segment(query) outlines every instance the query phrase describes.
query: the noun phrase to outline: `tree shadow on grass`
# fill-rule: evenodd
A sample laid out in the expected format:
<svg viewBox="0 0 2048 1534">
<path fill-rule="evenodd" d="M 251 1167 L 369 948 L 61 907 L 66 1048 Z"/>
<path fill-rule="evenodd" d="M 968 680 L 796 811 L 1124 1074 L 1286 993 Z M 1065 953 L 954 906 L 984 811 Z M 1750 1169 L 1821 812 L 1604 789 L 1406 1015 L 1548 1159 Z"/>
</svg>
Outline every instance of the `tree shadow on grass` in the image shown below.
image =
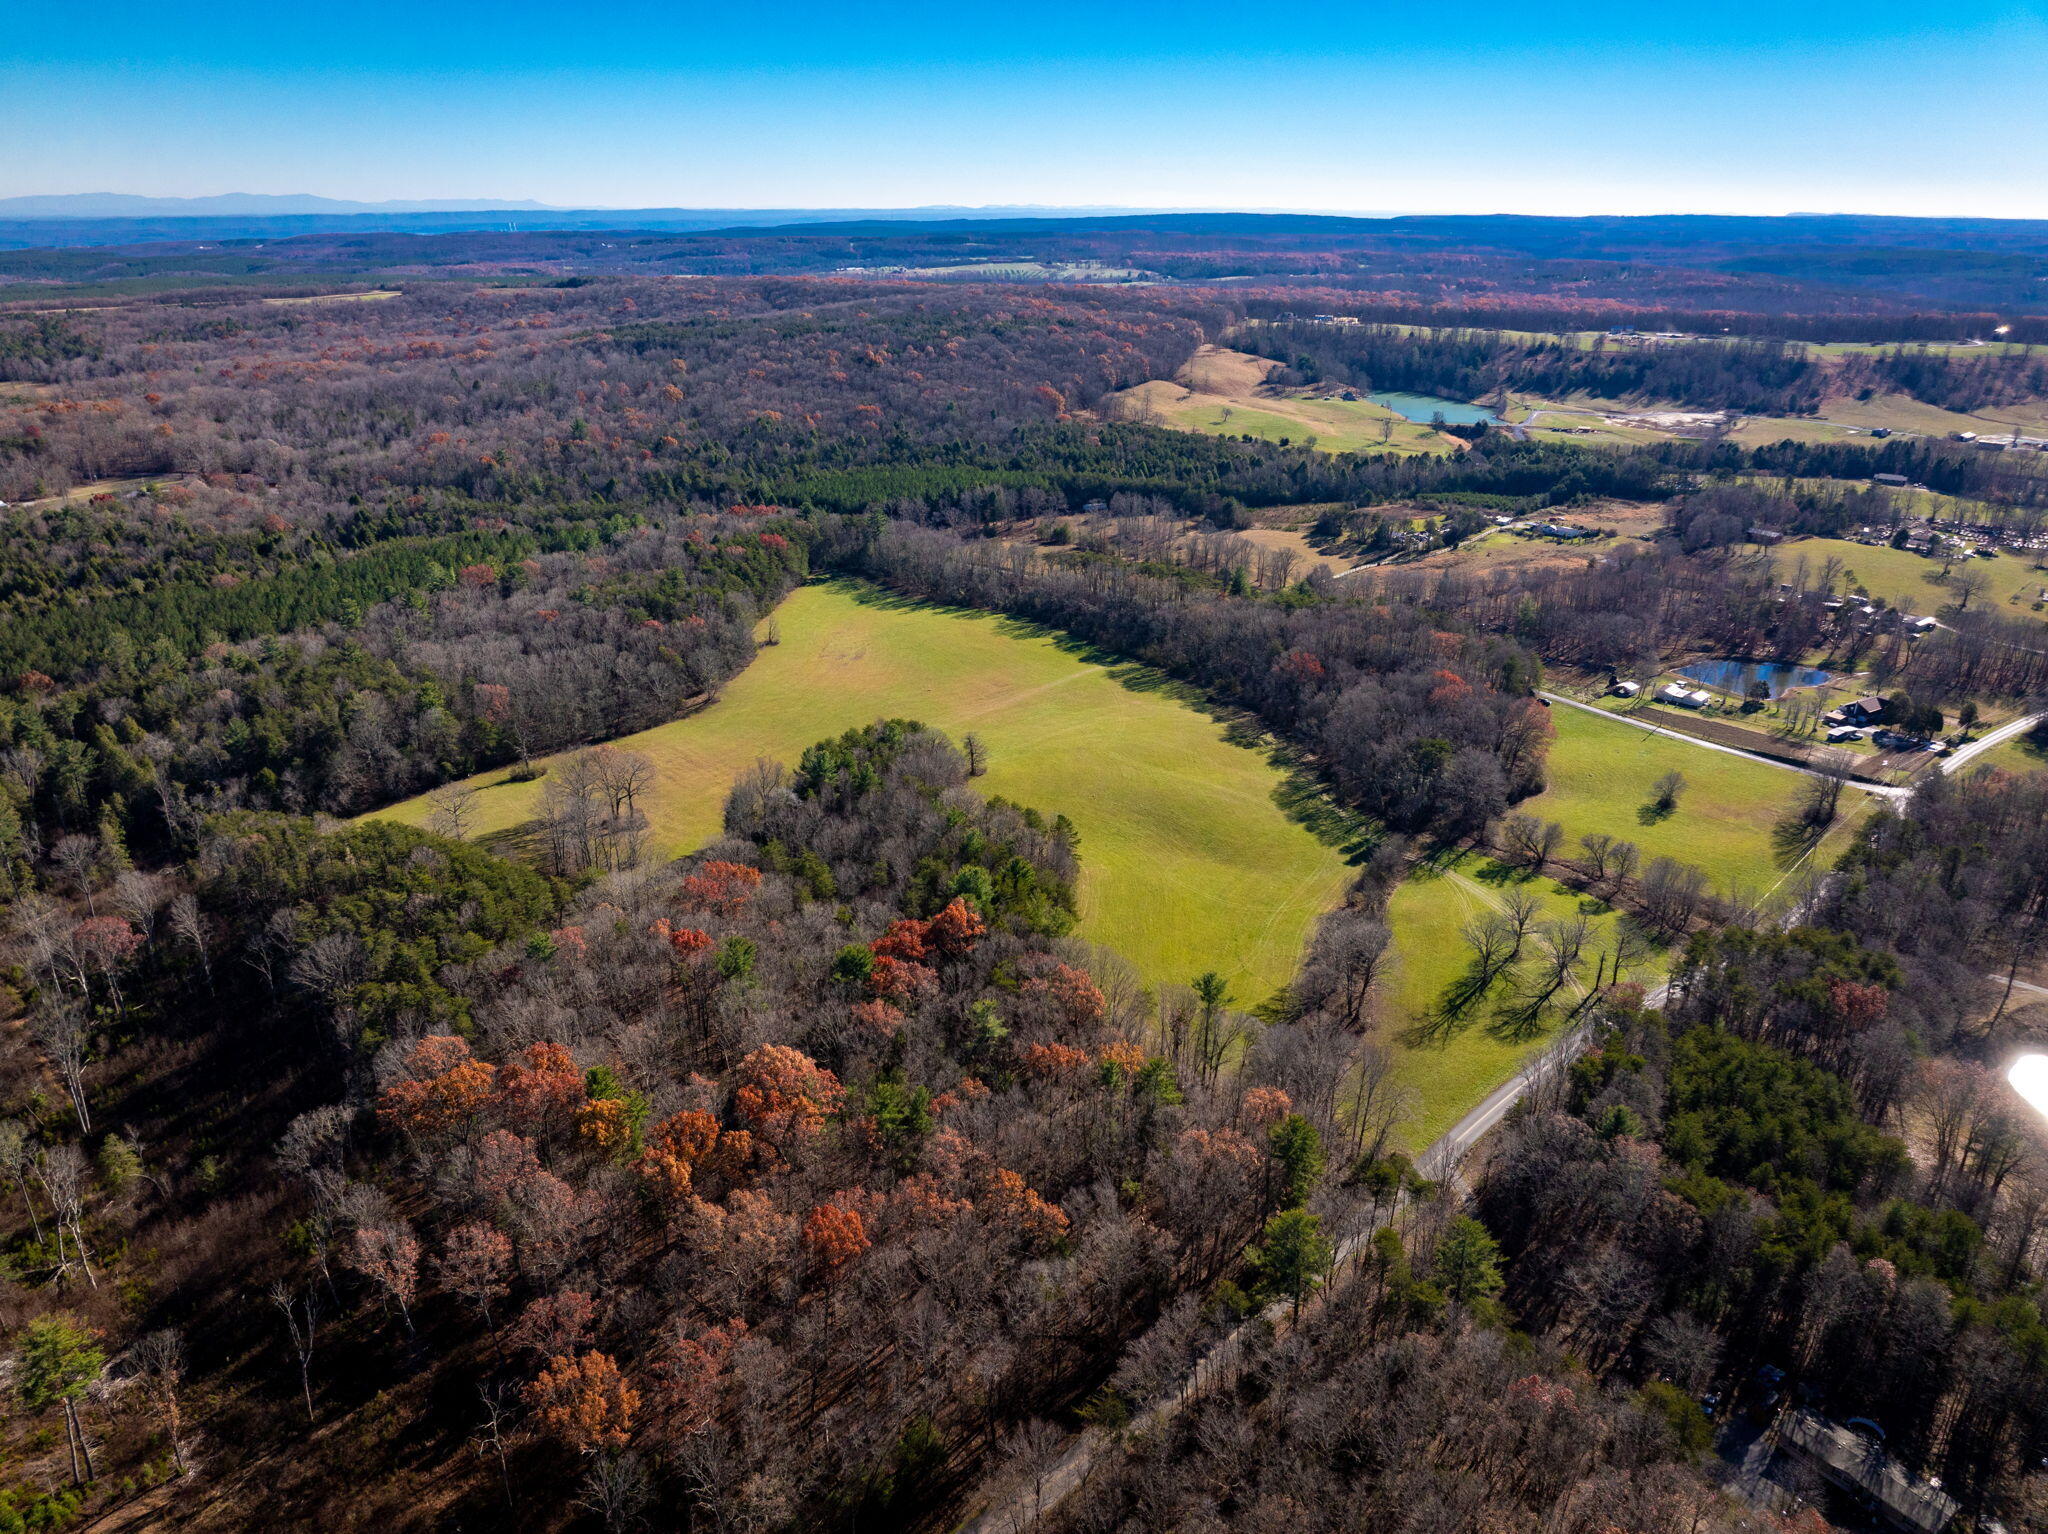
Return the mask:
<svg viewBox="0 0 2048 1534">
<path fill-rule="evenodd" d="M 1529 1043 L 1554 1031 L 1560 1016 L 1557 1008 L 1550 1004 L 1539 1006 L 1523 1003 L 1511 998 L 1500 1006 L 1486 1028 L 1487 1035 L 1498 1042 L 1517 1045 Z"/>
<path fill-rule="evenodd" d="M 1476 868 L 1467 871 L 1469 876 L 1476 881 L 1493 887 L 1503 887 L 1511 885 L 1523 885 L 1533 882 L 1537 877 L 1534 871 L 1515 867 L 1495 859 L 1482 858 Z"/>
<path fill-rule="evenodd" d="M 1435 1002 L 1426 1010 L 1417 1014 L 1397 1036 L 1405 1048 L 1444 1050 L 1471 1024 L 1473 1011 L 1493 989 L 1497 977 L 1487 976 L 1478 964 L 1472 964 L 1448 984 Z"/>
<path fill-rule="evenodd" d="M 1791 868 L 1818 847 L 1832 828 L 1832 823 L 1816 825 L 1796 814 L 1780 820 L 1772 827 L 1771 840 L 1776 865 L 1781 868 Z"/>
<path fill-rule="evenodd" d="M 1676 805 L 1664 806 L 1651 801 L 1639 807 L 1636 813 L 1636 818 L 1639 824 L 1645 826 L 1652 826 L 1660 824 L 1669 819 L 1676 813 Z"/>
<path fill-rule="evenodd" d="M 1337 851 L 1349 865 L 1362 863 L 1383 838 L 1383 830 L 1372 818 L 1338 803 L 1321 782 L 1301 766 L 1278 760 L 1277 750 L 1268 757 L 1282 776 L 1270 797 L 1281 812 L 1325 845 Z"/>
<path fill-rule="evenodd" d="M 1416 857 L 1411 865 L 1409 877 L 1419 881 L 1437 878 L 1457 869 L 1469 854 L 1469 850 L 1455 843 L 1436 843 Z"/>
<path fill-rule="evenodd" d="M 542 860 L 546 847 L 543 823 L 537 817 L 515 825 L 479 835 L 474 839 L 476 845 L 500 857 L 537 864 Z"/>
</svg>

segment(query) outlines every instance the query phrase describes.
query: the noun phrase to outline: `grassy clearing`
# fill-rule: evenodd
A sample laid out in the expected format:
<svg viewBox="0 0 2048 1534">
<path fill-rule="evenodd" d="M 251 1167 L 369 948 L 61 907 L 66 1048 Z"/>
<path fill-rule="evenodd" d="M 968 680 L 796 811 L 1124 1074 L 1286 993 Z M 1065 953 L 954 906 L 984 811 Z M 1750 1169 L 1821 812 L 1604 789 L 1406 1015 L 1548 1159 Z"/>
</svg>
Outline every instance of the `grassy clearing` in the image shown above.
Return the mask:
<svg viewBox="0 0 2048 1534">
<path fill-rule="evenodd" d="M 886 716 L 915 718 L 957 737 L 972 730 L 989 745 L 990 769 L 977 788 L 1074 820 L 1082 844 L 1081 937 L 1121 952 L 1149 984 L 1182 983 L 1206 968 L 1223 973 L 1242 1002 L 1261 999 L 1288 980 L 1316 917 L 1338 902 L 1352 875 L 1343 855 L 1282 809 L 1293 785 L 1262 751 L 1235 743 L 1222 726 L 1154 672 L 1085 654 L 1055 634 L 1000 617 L 908 603 L 847 582 L 801 588 L 777 612 L 781 639 L 728 685 L 721 700 L 700 713 L 619 741 L 655 761 L 660 787 L 650 807 L 656 851 L 674 857 L 717 835 L 723 801 L 734 777 L 763 757 L 790 763 L 814 741 Z M 479 833 L 509 832 L 534 816 L 541 784 L 512 784 L 502 770 L 480 776 Z M 380 813 L 418 825 L 431 815 L 422 799 Z"/>
<path fill-rule="evenodd" d="M 1398 560 L 1391 568 L 1583 567 L 1595 561 L 1610 558 L 1625 549 L 1642 548 L 1662 530 L 1662 512 L 1658 507 L 1618 501 L 1575 508 L 1562 516 L 1571 525 L 1612 533 L 1615 537 L 1594 542 L 1567 542 L 1506 528 L 1489 528 L 1463 541 L 1454 548 L 1433 549 L 1421 555 Z"/>
<path fill-rule="evenodd" d="M 1902 394 L 1876 396 L 1866 401 L 1844 398 L 1831 400 L 1822 407 L 1825 420 L 1861 428 L 1887 427 L 1893 430 L 1935 435 L 1964 431 L 1993 436 L 2009 435 L 2016 425 L 2037 431 L 2048 422 L 2048 402 L 2031 401 L 1970 414 L 1948 411 Z"/>
<path fill-rule="evenodd" d="M 1717 890 L 1764 894 L 1784 879 L 1798 856 L 1781 853 L 1771 832 L 1796 802 L 1802 778 L 1778 767 L 1661 736 L 1561 705 L 1551 711 L 1558 733 L 1549 753 L 1546 790 L 1517 808 L 1564 826 L 1572 851 L 1579 836 L 1598 830 L 1636 843 L 1647 860 L 1663 855 L 1703 869 Z M 1609 945 L 1618 913 L 1548 878 L 1529 878 L 1475 854 L 1418 868 L 1395 893 L 1388 909 L 1398 955 L 1387 1008 L 1397 1030 L 1430 1005 L 1467 961 L 1459 930 L 1515 883 L 1538 894 L 1552 920 L 1580 910 L 1594 918 L 1596 947 Z M 1501 1038 L 1479 1019 L 1442 1045 L 1406 1048 L 1401 1076 L 1418 1095 L 1418 1109 L 1406 1131 L 1407 1144 L 1419 1149 L 1445 1130 L 1548 1041 Z M 1849 811 L 1811 857 L 1826 862 L 1839 854 L 1868 801 L 1852 788 L 1844 798 Z M 1688 784 L 1676 813 L 1661 818 L 1647 811 L 1655 781 L 1671 769 L 1682 772 Z M 1652 985 L 1663 977 L 1661 959 L 1632 976 Z"/>
<path fill-rule="evenodd" d="M 710 709 L 620 742 L 655 760 L 661 787 L 651 807 L 657 851 L 673 856 L 713 838 L 731 779 L 761 757 L 790 761 L 816 739 L 885 716 L 915 717 L 955 735 L 974 730 L 990 745 L 990 771 L 979 787 L 1075 820 L 1083 861 L 1081 936 L 1124 954 L 1149 984 L 1182 983 L 1205 967 L 1226 973 L 1242 1002 L 1262 998 L 1289 978 L 1316 917 L 1339 900 L 1352 874 L 1341 851 L 1285 812 L 1292 784 L 1264 753 L 1241 744 L 1156 674 L 1084 653 L 1057 636 L 1004 618 L 908 603 L 844 582 L 802 588 L 777 613 L 782 643 L 766 649 Z M 1794 775 L 1560 707 L 1546 791 L 1523 807 L 1577 835 L 1601 829 L 1702 867 L 1719 885 L 1764 888 L 1780 876 L 1769 834 L 1798 789 Z M 1415 874 L 1395 894 L 1390 911 L 1398 954 L 1388 1002 L 1396 1026 L 1427 1005 L 1465 962 L 1458 929 L 1517 876 L 1474 854 Z M 1419 1096 L 1407 1143 L 1423 1146 L 1508 1076 L 1541 1041 L 1497 1039 L 1479 1022 L 1442 1047 L 1408 1050 L 1402 1070 Z M 532 818 L 541 785 L 511 783 L 503 770 L 480 776 L 480 834 L 511 832 Z M 1644 823 L 1639 813 L 1657 776 L 1676 766 L 1692 783 L 1674 817 Z M 1532 882 L 1555 915 L 1570 912 L 1586 898 L 1543 879 Z M 423 824 L 430 806 L 416 799 L 381 813 Z M 1590 906 L 1604 935 L 1619 918 Z"/>
<path fill-rule="evenodd" d="M 1956 596 L 1942 580 L 1942 562 L 1909 551 L 1839 539 L 1814 538 L 1785 543 L 1774 549 L 1774 562 L 1782 578 L 1788 578 L 1802 560 L 1812 576 L 1832 557 L 1845 568 L 1840 587 L 1851 592 L 1860 591 L 1911 613 L 1930 613 L 1954 603 Z M 2019 616 L 2035 616 L 2035 605 L 2048 585 L 2048 573 L 2036 568 L 2033 558 L 2007 553 L 1994 558 L 1957 561 L 1956 570 L 1968 568 L 1985 577 L 1990 583 L 1984 595 L 1972 600 Z"/>
<path fill-rule="evenodd" d="M 84 502 L 101 495 L 131 495 L 153 486 L 163 486 L 188 482 L 193 476 L 171 474 L 95 480 L 74 486 L 60 494 L 17 503 L 26 507 L 39 507 L 61 502 Z"/>
<path fill-rule="evenodd" d="M 1640 541 L 1627 537 L 1591 545 L 1522 536 L 1500 528 L 1475 535 L 1453 548 L 1438 548 L 1387 567 L 1396 569 L 1419 568 L 1486 570 L 1514 568 L 1583 568 L 1604 557 L 1612 557 L 1625 547 L 1641 547 Z"/>
<path fill-rule="evenodd" d="M 1317 400 L 1303 397 L 1255 395 L 1225 396 L 1194 391 L 1177 384 L 1155 381 L 1119 395 L 1118 410 L 1127 418 L 1153 421 L 1175 429 L 1213 435 L 1253 437 L 1263 441 L 1314 446 L 1328 452 L 1375 451 L 1402 453 L 1451 451 L 1448 440 L 1424 425 L 1409 422 L 1386 408 L 1367 401 Z"/>
<path fill-rule="evenodd" d="M 279 305 L 293 305 L 345 301 L 361 302 L 386 300 L 402 296 L 400 290 L 379 289 L 375 290 L 286 297 L 272 297 L 261 300 L 266 304 Z"/>
<path fill-rule="evenodd" d="M 1497 905 L 1505 888 L 1517 883 L 1541 897 L 1547 919 L 1558 919 L 1580 909 L 1595 918 L 1595 948 L 1609 944 L 1618 915 L 1609 908 L 1549 879 L 1524 880 L 1490 859 L 1469 853 L 1417 868 L 1392 895 L 1388 913 L 1397 948 L 1395 975 L 1386 995 L 1395 1033 L 1432 1004 L 1468 961 L 1469 949 L 1460 936 L 1463 927 Z M 1413 1152 L 1428 1145 L 1547 1044 L 1550 1038 L 1508 1039 L 1491 1030 L 1482 1014 L 1475 1019 L 1443 1045 L 1402 1046 L 1399 1072 L 1402 1081 L 1415 1095 L 1415 1109 L 1401 1129 L 1401 1141 Z M 1662 960 L 1630 977 L 1653 985 L 1662 979 Z"/>
<path fill-rule="evenodd" d="M 1557 706 L 1550 711 L 1558 733 L 1548 758 L 1546 791 L 1518 808 L 1563 825 L 1570 839 L 1599 830 L 1636 843 L 1646 860 L 1661 856 L 1701 868 L 1719 891 L 1773 887 L 1783 872 L 1772 832 L 1797 803 L 1804 779 L 1780 766 L 1698 746 L 1570 708 Z M 1649 810 L 1654 783 L 1668 771 L 1679 771 L 1688 783 L 1675 813 L 1660 818 Z M 1861 792 L 1851 788 L 1844 799 L 1861 801 Z"/>
<path fill-rule="evenodd" d="M 1622 423 L 1599 416 L 1545 409 L 1526 426 L 1531 436 L 1539 440 L 1566 441 L 1586 445 L 1637 445 L 1672 439 L 1675 434 Z"/>
<path fill-rule="evenodd" d="M 1830 355 L 1877 355 L 1901 347 L 1912 351 L 1924 350 L 1945 355 L 2003 355 L 2024 356 L 2043 349 L 2039 344 L 2026 343 L 1966 341 L 1941 343 L 1909 342 L 1859 342 L 1792 343 L 1812 352 Z"/>
<path fill-rule="evenodd" d="M 2030 773 L 2048 771 L 2048 746 L 2034 740 L 2030 731 L 2007 741 L 1974 758 L 1957 772 L 1963 776 L 1986 767 L 2009 773 Z"/>
<path fill-rule="evenodd" d="M 1510 397 L 1507 419 L 1524 425 L 1535 438 L 1600 445 L 1643 444 L 1675 439 L 1680 433 L 1659 427 L 1651 417 L 1660 408 L 1579 394 L 1564 401 L 1519 393 Z"/>
<path fill-rule="evenodd" d="M 1459 443 L 1368 399 L 1346 400 L 1268 391 L 1263 380 L 1274 364 L 1270 360 L 1223 348 L 1203 347 L 1174 381 L 1154 380 L 1114 395 L 1107 408 L 1119 418 L 1150 421 L 1176 429 L 1214 435 L 1249 436 L 1266 441 L 1313 445 L 1329 452 L 1371 451 L 1399 454 L 1456 451 Z"/>
<path fill-rule="evenodd" d="M 1800 417 L 1759 417 L 1745 417 L 1727 433 L 1727 440 L 1745 447 L 1756 447 L 1787 441 L 1806 443 L 1829 443 L 1851 439 L 1860 434 L 1851 427 L 1826 420 Z"/>
<path fill-rule="evenodd" d="M 1313 568 L 1324 570 L 1334 575 L 1350 571 L 1357 563 L 1356 559 L 1327 554 L 1308 541 L 1307 535 L 1299 528 L 1262 527 L 1239 530 L 1237 536 L 1263 548 L 1282 550 L 1294 553 L 1301 558 L 1303 571 Z"/>
</svg>

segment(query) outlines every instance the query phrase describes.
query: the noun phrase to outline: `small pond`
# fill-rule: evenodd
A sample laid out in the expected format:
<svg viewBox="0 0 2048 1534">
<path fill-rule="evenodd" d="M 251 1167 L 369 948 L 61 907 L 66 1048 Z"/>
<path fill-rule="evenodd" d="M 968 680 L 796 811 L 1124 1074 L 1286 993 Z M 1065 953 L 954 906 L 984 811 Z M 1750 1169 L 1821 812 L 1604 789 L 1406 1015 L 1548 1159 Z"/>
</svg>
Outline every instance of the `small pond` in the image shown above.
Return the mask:
<svg viewBox="0 0 2048 1534">
<path fill-rule="evenodd" d="M 1485 406 L 1421 394 L 1397 392 L 1373 392 L 1366 397 L 1411 421 L 1427 424 L 1440 414 L 1447 425 L 1472 425 L 1482 422 L 1497 423 L 1501 418 Z"/>
<path fill-rule="evenodd" d="M 1769 688 L 1771 697 L 1775 698 L 1792 689 L 1821 685 L 1831 679 L 1829 672 L 1815 668 L 1785 663 L 1759 663 L 1728 659 L 1702 662 L 1680 668 L 1680 674 L 1739 698 L 1746 697 L 1751 683 L 1760 680 Z"/>
</svg>

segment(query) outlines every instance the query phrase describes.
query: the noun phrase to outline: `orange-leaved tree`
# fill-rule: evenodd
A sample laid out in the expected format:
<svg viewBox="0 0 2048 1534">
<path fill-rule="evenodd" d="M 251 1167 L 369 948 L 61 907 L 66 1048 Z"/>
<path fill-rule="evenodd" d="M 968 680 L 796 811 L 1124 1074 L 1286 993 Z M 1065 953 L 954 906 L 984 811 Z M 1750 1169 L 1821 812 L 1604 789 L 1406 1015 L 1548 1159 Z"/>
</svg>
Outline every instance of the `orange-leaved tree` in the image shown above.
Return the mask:
<svg viewBox="0 0 2048 1534">
<path fill-rule="evenodd" d="M 423 1139 L 448 1134 L 470 1122 L 492 1097 L 496 1071 L 490 1064 L 473 1059 L 468 1042 L 451 1035 L 433 1035 L 420 1040 L 405 1057 L 406 1076 L 385 1088 L 379 1098 L 378 1115 L 387 1126 Z"/>
<path fill-rule="evenodd" d="M 871 1245 L 862 1216 L 858 1209 L 837 1203 L 824 1203 L 813 1208 L 804 1223 L 801 1239 L 815 1269 L 828 1281 L 838 1276 L 848 1265 Z"/>
<path fill-rule="evenodd" d="M 623 1449 L 629 1440 L 640 1397 L 609 1354 L 588 1350 L 575 1357 L 552 1357 L 525 1392 L 542 1428 L 576 1451 L 591 1454 Z"/>
<path fill-rule="evenodd" d="M 742 1059 L 735 1071 L 733 1110 L 742 1123 L 756 1135 L 781 1149 L 792 1141 L 816 1134 L 843 1100 L 843 1090 L 836 1076 L 800 1051 L 783 1045 L 762 1045 Z"/>
<path fill-rule="evenodd" d="M 948 905 L 933 916 L 926 925 L 928 943 L 943 957 L 954 959 L 967 955 L 987 930 L 985 920 L 962 898 L 956 896 Z"/>
</svg>

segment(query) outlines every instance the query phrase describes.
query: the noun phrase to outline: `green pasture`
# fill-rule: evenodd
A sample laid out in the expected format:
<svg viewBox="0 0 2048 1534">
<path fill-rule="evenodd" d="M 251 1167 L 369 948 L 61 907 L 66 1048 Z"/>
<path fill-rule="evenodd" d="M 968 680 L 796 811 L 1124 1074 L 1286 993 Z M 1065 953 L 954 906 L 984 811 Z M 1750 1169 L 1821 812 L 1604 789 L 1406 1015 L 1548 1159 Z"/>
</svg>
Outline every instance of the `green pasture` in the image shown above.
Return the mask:
<svg viewBox="0 0 2048 1534">
<path fill-rule="evenodd" d="M 884 717 L 912 717 L 957 737 L 972 730 L 989 748 L 989 769 L 977 789 L 1072 819 L 1079 831 L 1082 866 L 1080 937 L 1121 952 L 1149 984 L 1183 983 L 1207 968 L 1224 974 L 1243 1003 L 1262 999 L 1288 980 L 1317 917 L 1339 901 L 1352 874 L 1343 853 L 1288 812 L 1300 791 L 1264 750 L 1244 745 L 1155 672 L 1085 653 L 1055 634 L 997 616 L 910 603 L 852 583 L 836 582 L 797 590 L 775 615 L 780 636 L 703 711 L 617 742 L 654 762 L 659 784 L 649 808 L 657 853 L 680 856 L 717 835 L 724 798 L 734 778 L 763 757 L 791 764 L 814 741 Z M 479 776 L 479 835 L 510 831 L 533 818 L 542 785 L 513 782 L 502 769 Z M 422 825 L 432 808 L 419 798 L 380 813 Z"/>
<path fill-rule="evenodd" d="M 1803 559 L 1810 576 L 1816 576 L 1831 557 L 1845 569 L 1836 589 L 1864 592 L 1902 610 L 1918 614 L 1933 613 L 1956 602 L 1958 596 L 1944 580 L 1942 561 L 1890 546 L 1871 546 L 1844 539 L 1810 538 L 1779 544 L 1772 553 L 1781 578 L 1788 578 Z M 2048 583 L 2048 575 L 2028 556 L 2005 553 L 1989 559 L 1973 558 L 1955 561 L 1953 571 L 1973 570 L 1989 580 L 1985 593 L 1972 602 L 2014 614 L 2030 616 Z"/>
<path fill-rule="evenodd" d="M 1797 774 L 1759 761 L 1656 735 L 1619 721 L 1558 705 L 1550 711 L 1557 733 L 1548 756 L 1546 790 L 1516 808 L 1564 826 L 1571 854 L 1580 835 L 1600 831 L 1637 844 L 1646 863 L 1660 856 L 1699 867 L 1716 891 L 1770 892 L 1800 860 L 1799 852 L 1782 849 L 1773 832 L 1797 802 L 1802 780 Z M 1396 891 L 1388 907 L 1396 948 L 1395 973 L 1384 1000 L 1395 1035 L 1434 1001 L 1468 961 L 1460 931 L 1516 884 L 1538 893 L 1551 920 L 1580 910 L 1594 917 L 1594 949 L 1611 947 L 1617 912 L 1546 877 L 1529 877 L 1474 853 L 1424 862 Z M 1401 1075 L 1417 1095 L 1417 1110 L 1404 1136 L 1413 1148 L 1425 1146 L 1508 1077 L 1548 1040 L 1503 1038 L 1480 1015 L 1446 1041 L 1404 1048 Z M 1655 781 L 1674 769 L 1688 781 L 1675 812 L 1660 816 L 1650 809 Z M 1838 854 L 1864 799 L 1849 789 L 1843 819 L 1812 856 L 1826 861 Z M 1631 974 L 1649 986 L 1661 981 L 1666 962 L 1660 958 Z"/>
</svg>

